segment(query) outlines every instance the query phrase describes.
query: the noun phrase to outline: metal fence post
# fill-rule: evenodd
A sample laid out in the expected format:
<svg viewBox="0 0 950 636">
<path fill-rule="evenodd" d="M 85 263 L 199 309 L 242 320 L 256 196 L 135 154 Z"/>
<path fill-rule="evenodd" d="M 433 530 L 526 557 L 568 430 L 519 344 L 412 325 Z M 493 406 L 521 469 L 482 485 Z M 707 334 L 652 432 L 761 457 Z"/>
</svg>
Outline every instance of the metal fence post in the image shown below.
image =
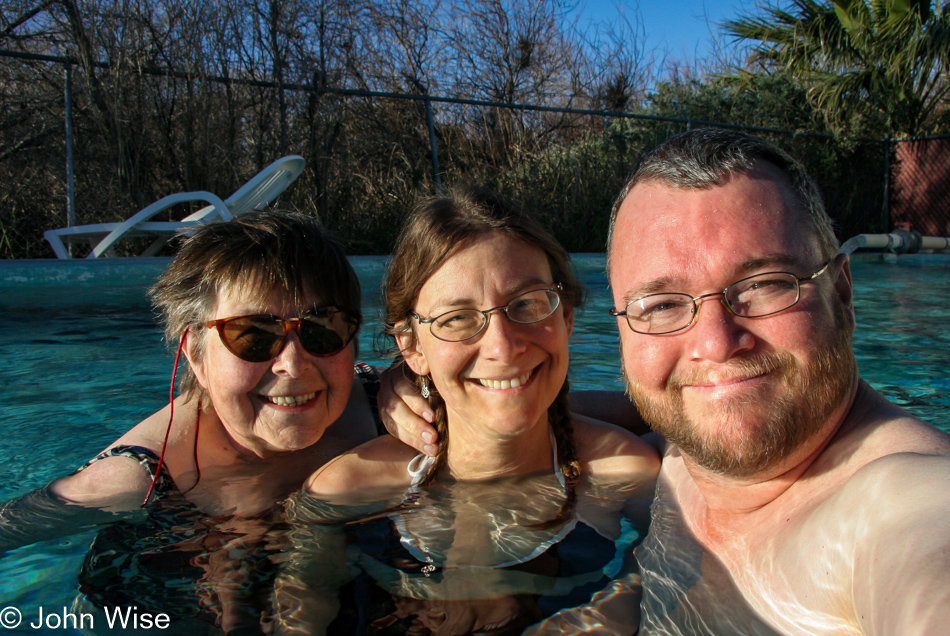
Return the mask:
<svg viewBox="0 0 950 636">
<path fill-rule="evenodd" d="M 890 154 L 892 139 L 888 137 L 882 140 L 884 152 L 884 193 L 882 210 L 883 216 L 883 232 L 887 233 L 891 230 L 890 217 L 890 186 L 891 176 L 890 171 L 891 167 L 890 162 Z"/>
<path fill-rule="evenodd" d="M 407 77 L 423 95 L 424 99 L 425 108 L 430 148 L 433 165 L 433 174 L 436 187 L 437 193 L 441 194 L 441 182 L 435 133 L 434 121 L 431 102 L 427 86 L 424 86 L 419 80 L 414 77 Z"/>
<path fill-rule="evenodd" d="M 441 180 L 439 167 L 433 115 L 431 102 L 426 89 L 425 94 L 425 105 L 430 145 L 433 164 L 433 171 L 437 192 L 441 194 Z"/>
<path fill-rule="evenodd" d="M 66 138 L 65 142 L 66 158 L 67 196 L 67 224 L 70 228 L 75 225 L 74 169 L 73 162 L 72 135 L 72 120 L 71 97 L 72 81 L 71 64 L 65 63 L 65 128 Z M 68 246 L 70 257 L 73 257 L 71 241 Z"/>
</svg>

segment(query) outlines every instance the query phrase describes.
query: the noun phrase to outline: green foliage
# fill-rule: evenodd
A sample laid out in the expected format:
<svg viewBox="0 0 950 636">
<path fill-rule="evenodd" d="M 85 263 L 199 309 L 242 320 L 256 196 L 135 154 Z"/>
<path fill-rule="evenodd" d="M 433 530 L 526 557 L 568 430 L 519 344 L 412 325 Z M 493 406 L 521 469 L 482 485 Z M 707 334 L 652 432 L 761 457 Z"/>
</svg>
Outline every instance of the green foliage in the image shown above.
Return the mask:
<svg viewBox="0 0 950 636">
<path fill-rule="evenodd" d="M 649 97 L 648 107 L 651 114 L 688 119 L 692 121 L 725 122 L 739 126 L 771 128 L 793 131 L 827 132 L 820 114 L 809 104 L 804 86 L 787 74 L 781 73 L 748 76 L 743 84 L 720 78 L 714 78 L 704 82 L 694 80 L 688 83 L 672 82 L 660 83 Z"/>
<path fill-rule="evenodd" d="M 836 135 L 826 125 L 821 112 L 807 97 L 807 92 L 800 82 L 787 73 L 747 75 L 741 83 L 728 78 L 714 78 L 706 82 L 668 82 L 659 84 L 650 96 L 647 108 L 651 114 L 688 119 L 694 127 L 697 122 L 726 122 L 766 137 L 800 160 L 821 185 L 829 213 L 836 222 L 838 236 L 843 240 L 858 233 L 885 231 L 885 168 L 884 143 Z M 855 126 L 851 133 L 858 135 L 871 133 Z"/>
<path fill-rule="evenodd" d="M 730 71 L 729 76 L 745 85 L 762 73 L 783 72 L 801 82 L 811 100 L 831 127 L 844 134 L 853 134 L 852 127 L 856 125 L 876 130 L 876 136 L 917 135 L 946 130 L 950 123 L 947 105 L 950 63 L 950 5 L 918 0 L 792 0 L 788 10 L 769 5 L 759 5 L 758 13 L 725 23 L 727 34 L 754 44 L 749 67 Z"/>
</svg>

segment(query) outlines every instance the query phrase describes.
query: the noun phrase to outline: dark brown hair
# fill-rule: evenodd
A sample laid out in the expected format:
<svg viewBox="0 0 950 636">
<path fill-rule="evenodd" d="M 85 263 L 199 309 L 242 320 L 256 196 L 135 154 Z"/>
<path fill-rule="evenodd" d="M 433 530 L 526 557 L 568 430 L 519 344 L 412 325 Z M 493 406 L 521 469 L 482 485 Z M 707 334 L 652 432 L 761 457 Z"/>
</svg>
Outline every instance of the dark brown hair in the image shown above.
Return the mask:
<svg viewBox="0 0 950 636">
<path fill-rule="evenodd" d="M 360 317 L 360 289 L 358 279 L 339 245 L 322 231 L 316 219 L 297 213 L 266 211 L 243 215 L 230 221 L 203 226 L 187 239 L 167 269 L 149 291 L 165 326 L 166 341 L 174 343 L 188 328 L 195 332 L 203 322 L 224 316 L 212 316 L 220 295 L 229 290 L 240 290 L 253 302 L 265 302 L 276 292 L 291 298 L 301 313 L 310 308 L 302 306 L 307 296 L 316 295 L 327 305 L 333 305 Z M 180 387 L 185 396 L 201 390 L 191 368 L 182 369 Z M 193 351 L 200 361 L 204 346 L 204 337 L 198 337 Z"/>
<path fill-rule="evenodd" d="M 385 279 L 385 331 L 390 335 L 407 332 L 414 340 L 409 319 L 423 285 L 448 258 L 477 239 L 493 233 L 498 233 L 538 248 L 546 255 L 554 280 L 562 286 L 560 294 L 563 303 L 572 308 L 579 308 L 583 302 L 583 290 L 572 269 L 569 256 L 562 246 L 518 205 L 487 189 L 469 186 L 450 190 L 446 194 L 423 200 L 414 210 L 403 227 Z M 569 383 L 566 379 L 554 403 L 549 408 L 549 418 L 557 443 L 559 461 L 572 498 L 573 488 L 581 474 L 573 433 L 573 424 L 568 407 Z M 426 378 L 430 391 L 429 402 L 436 414 L 435 423 L 439 438 L 436 460 L 423 480 L 423 484 L 429 483 L 444 464 L 449 441 L 445 404 L 430 379 Z"/>
</svg>

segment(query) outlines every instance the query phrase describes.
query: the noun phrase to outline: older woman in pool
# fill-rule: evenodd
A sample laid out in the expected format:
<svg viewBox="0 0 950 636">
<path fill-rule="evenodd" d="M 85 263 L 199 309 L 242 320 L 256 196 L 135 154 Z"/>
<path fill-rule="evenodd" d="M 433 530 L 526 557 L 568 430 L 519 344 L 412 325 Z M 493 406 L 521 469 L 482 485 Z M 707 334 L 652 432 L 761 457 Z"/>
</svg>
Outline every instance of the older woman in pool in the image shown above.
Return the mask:
<svg viewBox="0 0 950 636">
<path fill-rule="evenodd" d="M 386 281 L 386 330 L 393 335 L 418 387 L 432 407 L 439 436 L 436 456 L 428 457 L 388 436 L 377 438 L 328 463 L 305 484 L 310 493 L 347 508 L 370 493 L 394 488 L 405 493 L 404 503 L 411 503 L 421 488 L 451 485 L 453 492 L 448 510 L 435 504 L 396 520 L 402 544 L 420 561 L 422 575 L 439 570 L 438 583 L 421 578 L 391 594 L 407 595 L 406 589 L 430 588 L 425 597 L 438 603 L 440 610 L 467 608 L 486 593 L 509 597 L 541 592 L 509 583 L 525 572 L 502 572 L 513 565 L 527 563 L 569 535 L 578 490 L 590 485 L 580 477 L 639 484 L 653 480 L 660 464 L 655 451 L 635 435 L 614 426 L 571 414 L 567 404 L 568 341 L 582 293 L 563 248 L 520 210 L 491 192 L 472 189 L 425 201 L 411 216 L 397 244 Z M 553 478 L 536 489 L 527 476 L 558 476 L 560 497 Z M 486 524 L 472 510 L 494 508 Z M 361 557 L 361 563 L 379 571 L 381 561 Z M 542 496 L 520 498 L 529 488 Z M 458 532 L 463 517 L 466 533 Z M 475 579 L 487 582 L 480 590 Z"/>
<path fill-rule="evenodd" d="M 151 291 L 165 323 L 167 340 L 177 343 L 188 364 L 182 366 L 181 395 L 119 438 L 77 472 L 0 507 L 0 550 L 71 532 L 81 524 L 103 522 L 79 572 L 83 612 L 114 606 L 134 606 L 151 613 L 170 611 L 179 620 L 215 621 L 226 630 L 245 625 L 257 630 L 269 611 L 273 556 L 281 538 L 277 502 L 300 488 L 305 478 L 329 459 L 378 434 L 371 408 L 377 382 L 372 368 L 354 364 L 355 339 L 361 323 L 359 282 L 339 246 L 323 234 L 314 218 L 264 211 L 202 228 L 187 240 Z M 111 515 L 145 506 L 148 514 Z"/>
<path fill-rule="evenodd" d="M 201 228 L 188 240 L 150 292 L 164 320 L 168 341 L 178 341 L 187 363 L 182 371 L 181 396 L 118 439 L 77 473 L 51 483 L 51 493 L 72 503 L 125 510 L 176 492 L 186 494 L 188 500 L 207 514 L 255 515 L 298 488 L 306 477 L 331 457 L 377 435 L 363 383 L 374 374 L 368 367 L 354 367 L 354 340 L 361 323 L 359 281 L 340 248 L 321 231 L 315 220 L 301 215 L 264 212 Z"/>
</svg>

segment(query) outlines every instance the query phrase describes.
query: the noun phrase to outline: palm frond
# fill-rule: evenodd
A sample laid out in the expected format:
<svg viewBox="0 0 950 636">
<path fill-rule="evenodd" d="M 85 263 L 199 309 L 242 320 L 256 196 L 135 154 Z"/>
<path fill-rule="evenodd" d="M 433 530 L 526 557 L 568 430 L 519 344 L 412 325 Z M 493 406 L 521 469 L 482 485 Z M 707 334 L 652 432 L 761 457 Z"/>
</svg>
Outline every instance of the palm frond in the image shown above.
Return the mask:
<svg viewBox="0 0 950 636">
<path fill-rule="evenodd" d="M 786 9 L 760 4 L 754 14 L 723 23 L 726 34 L 752 46 L 747 69 L 733 69 L 732 73 L 741 81 L 742 73 L 756 67 L 767 72 L 783 71 L 802 82 L 817 105 L 826 109 L 829 120 L 837 119 L 839 112 L 845 120 L 857 112 L 884 118 L 895 133 L 918 134 L 935 125 L 939 114 L 948 112 L 950 40 L 950 2 L 941 7 L 925 0 L 791 0 Z"/>
</svg>

